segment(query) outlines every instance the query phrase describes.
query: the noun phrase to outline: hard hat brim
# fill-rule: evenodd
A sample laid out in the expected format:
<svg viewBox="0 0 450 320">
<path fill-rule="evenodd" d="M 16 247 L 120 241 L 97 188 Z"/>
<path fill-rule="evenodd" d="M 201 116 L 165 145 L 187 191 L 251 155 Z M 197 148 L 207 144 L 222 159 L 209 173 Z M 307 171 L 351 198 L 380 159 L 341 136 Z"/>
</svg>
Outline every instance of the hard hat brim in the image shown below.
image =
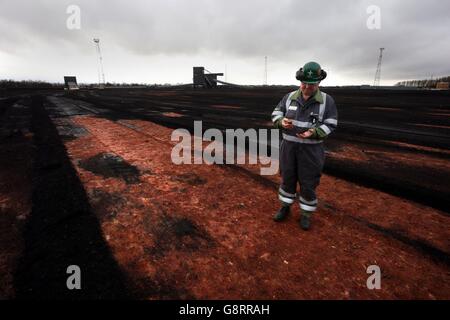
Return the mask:
<svg viewBox="0 0 450 320">
<path fill-rule="evenodd" d="M 319 83 L 322 79 L 319 79 L 314 81 L 312 80 L 299 80 L 303 83 L 310 84 L 315 84 Z"/>
</svg>

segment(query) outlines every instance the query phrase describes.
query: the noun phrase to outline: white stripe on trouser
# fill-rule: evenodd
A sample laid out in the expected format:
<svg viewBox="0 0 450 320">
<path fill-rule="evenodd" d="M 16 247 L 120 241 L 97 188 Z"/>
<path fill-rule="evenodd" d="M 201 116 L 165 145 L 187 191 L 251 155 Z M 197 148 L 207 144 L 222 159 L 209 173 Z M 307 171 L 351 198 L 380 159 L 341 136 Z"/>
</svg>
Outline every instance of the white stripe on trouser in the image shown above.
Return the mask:
<svg viewBox="0 0 450 320">
<path fill-rule="evenodd" d="M 300 202 L 300 208 L 306 211 L 315 211 L 317 207 L 318 206 L 312 206 L 304 204 Z"/>
<path fill-rule="evenodd" d="M 279 196 L 279 200 L 280 200 L 285 203 L 290 204 L 294 203 L 294 199 L 292 199 L 285 197 L 280 194 L 277 196 Z"/>
<path fill-rule="evenodd" d="M 311 201 L 309 201 L 300 196 L 299 199 L 300 204 L 300 208 L 305 211 L 313 212 L 316 210 L 318 201 L 319 200 L 315 199 Z"/>
<path fill-rule="evenodd" d="M 299 200 L 301 201 L 299 202 L 309 205 L 317 205 L 318 201 L 317 199 L 310 201 L 307 200 L 300 196 Z"/>
<path fill-rule="evenodd" d="M 278 191 L 279 191 L 279 193 L 287 197 L 290 197 L 295 198 L 296 196 L 296 194 L 289 193 L 285 191 L 280 187 Z"/>
</svg>

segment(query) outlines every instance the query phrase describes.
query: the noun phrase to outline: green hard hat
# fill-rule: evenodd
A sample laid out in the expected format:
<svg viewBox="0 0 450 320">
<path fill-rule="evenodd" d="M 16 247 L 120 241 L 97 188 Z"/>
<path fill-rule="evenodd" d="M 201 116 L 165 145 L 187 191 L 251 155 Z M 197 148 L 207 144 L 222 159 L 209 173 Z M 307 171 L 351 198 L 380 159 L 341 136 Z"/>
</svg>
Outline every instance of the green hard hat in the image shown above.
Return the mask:
<svg viewBox="0 0 450 320">
<path fill-rule="evenodd" d="M 301 68 L 296 72 L 296 79 L 304 83 L 313 84 L 317 83 L 326 78 L 327 74 L 321 67 L 317 62 L 312 61 L 307 63 Z"/>
</svg>

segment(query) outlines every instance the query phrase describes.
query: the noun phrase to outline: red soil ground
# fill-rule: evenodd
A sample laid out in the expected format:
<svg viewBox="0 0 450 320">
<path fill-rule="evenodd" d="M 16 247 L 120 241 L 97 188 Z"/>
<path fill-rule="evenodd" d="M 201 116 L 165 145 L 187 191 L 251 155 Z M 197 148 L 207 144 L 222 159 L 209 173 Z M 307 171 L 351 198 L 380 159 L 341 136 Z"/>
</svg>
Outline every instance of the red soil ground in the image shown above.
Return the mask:
<svg viewBox="0 0 450 320">
<path fill-rule="evenodd" d="M 50 112 L 53 124 L 58 128 L 68 156 L 84 189 L 92 211 L 99 223 L 101 234 L 125 278 L 131 296 L 140 299 L 437 299 L 450 299 L 450 272 L 449 265 L 450 243 L 450 217 L 445 212 L 324 174 L 318 192 L 320 202 L 309 232 L 302 231 L 298 225 L 298 205 L 294 205 L 292 214 L 285 222 L 275 223 L 270 219 L 279 207 L 277 197 L 278 176 L 260 177 L 258 165 L 173 165 L 170 156 L 175 142 L 169 141 L 172 130 L 148 121 L 131 119 L 116 121 L 88 113 L 62 117 Z M 2 236 L 0 240 L 1 298 L 11 298 L 15 295 L 13 275 L 21 253 L 21 229 L 31 211 L 30 177 L 21 175 L 29 168 L 31 160 L 26 151 L 32 146 L 24 134 L 21 141 L 5 140 L 0 146 L 6 152 L 2 156 L 0 195 Z M 368 265 L 378 265 L 382 271 L 381 290 L 369 290 L 366 285 Z M 363 161 L 374 155 L 344 144 L 338 156 L 356 161 Z M 61 135 L 68 126 L 84 133 L 68 138 Z M 387 159 L 394 156 L 387 153 L 375 156 Z M 401 157 L 395 156 L 395 161 L 403 161 Z M 436 165 L 449 166 L 438 161 Z"/>
</svg>

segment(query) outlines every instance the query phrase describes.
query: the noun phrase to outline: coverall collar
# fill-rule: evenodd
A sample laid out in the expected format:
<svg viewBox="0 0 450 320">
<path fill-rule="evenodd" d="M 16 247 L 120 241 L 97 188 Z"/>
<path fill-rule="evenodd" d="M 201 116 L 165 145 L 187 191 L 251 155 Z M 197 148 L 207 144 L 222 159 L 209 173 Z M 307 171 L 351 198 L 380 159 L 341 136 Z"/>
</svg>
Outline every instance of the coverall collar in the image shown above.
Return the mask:
<svg viewBox="0 0 450 320">
<path fill-rule="evenodd" d="M 323 103 L 323 98 L 321 93 L 319 89 L 317 89 L 315 93 L 312 97 L 315 100 L 321 104 Z M 293 100 L 299 100 L 299 99 L 302 95 L 301 91 L 299 88 L 295 94 L 290 98 Z"/>
</svg>

